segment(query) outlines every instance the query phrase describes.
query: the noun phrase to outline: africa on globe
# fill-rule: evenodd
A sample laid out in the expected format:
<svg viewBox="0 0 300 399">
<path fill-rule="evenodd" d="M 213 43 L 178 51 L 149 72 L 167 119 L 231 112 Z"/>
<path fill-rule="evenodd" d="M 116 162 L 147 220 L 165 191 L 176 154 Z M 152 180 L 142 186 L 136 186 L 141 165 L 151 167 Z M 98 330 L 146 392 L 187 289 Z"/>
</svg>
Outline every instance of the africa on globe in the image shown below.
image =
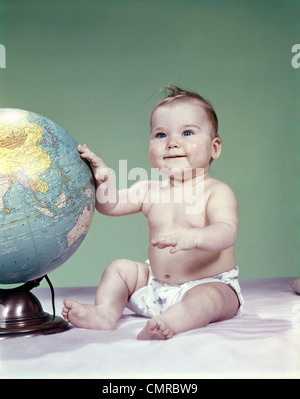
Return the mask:
<svg viewBox="0 0 300 399">
<path fill-rule="evenodd" d="M 77 150 L 77 142 L 60 126 L 48 119 L 33 112 L 18 109 L 2 108 L 0 112 L 0 284 L 23 283 L 43 276 L 63 264 L 77 249 L 87 234 L 93 218 L 95 201 L 95 188 L 92 172 L 86 162 L 82 160 Z"/>
</svg>

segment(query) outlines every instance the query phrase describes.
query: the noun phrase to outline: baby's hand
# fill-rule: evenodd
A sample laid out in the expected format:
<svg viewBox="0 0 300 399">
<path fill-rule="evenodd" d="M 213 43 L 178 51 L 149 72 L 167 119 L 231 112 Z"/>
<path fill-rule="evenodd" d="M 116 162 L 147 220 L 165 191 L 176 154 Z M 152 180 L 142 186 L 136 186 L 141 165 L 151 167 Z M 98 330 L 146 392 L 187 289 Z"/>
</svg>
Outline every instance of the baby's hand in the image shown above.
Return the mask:
<svg viewBox="0 0 300 399">
<path fill-rule="evenodd" d="M 169 247 L 173 247 L 170 249 L 170 253 L 173 254 L 181 250 L 189 250 L 197 248 L 197 240 L 194 232 L 190 231 L 182 230 L 184 231 L 179 231 L 168 234 L 156 239 L 151 240 L 151 245 L 160 249 L 163 249 Z"/>
<path fill-rule="evenodd" d="M 107 180 L 110 175 L 110 170 L 101 158 L 100 158 L 95 154 L 84 144 L 85 145 L 78 145 L 77 149 L 80 153 L 81 154 L 81 158 L 86 159 L 89 161 L 91 167 L 96 181 L 100 183 L 101 183 Z"/>
</svg>

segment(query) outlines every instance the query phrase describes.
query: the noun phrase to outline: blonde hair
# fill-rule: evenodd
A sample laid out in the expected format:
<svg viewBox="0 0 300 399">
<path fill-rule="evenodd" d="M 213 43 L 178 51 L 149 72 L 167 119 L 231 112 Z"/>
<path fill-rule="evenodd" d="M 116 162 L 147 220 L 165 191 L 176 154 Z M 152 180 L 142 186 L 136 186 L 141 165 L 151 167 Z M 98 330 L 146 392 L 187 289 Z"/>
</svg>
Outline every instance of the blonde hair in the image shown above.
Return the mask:
<svg viewBox="0 0 300 399">
<path fill-rule="evenodd" d="M 214 137 L 219 137 L 218 130 L 218 119 L 214 109 L 210 102 L 196 92 L 185 90 L 178 86 L 171 84 L 164 87 L 161 91 L 166 93 L 165 97 L 156 105 L 152 112 L 150 121 L 151 122 L 154 111 L 161 106 L 170 104 L 173 102 L 185 102 L 194 100 L 198 101 L 205 111 L 212 128 L 212 130 Z"/>
</svg>

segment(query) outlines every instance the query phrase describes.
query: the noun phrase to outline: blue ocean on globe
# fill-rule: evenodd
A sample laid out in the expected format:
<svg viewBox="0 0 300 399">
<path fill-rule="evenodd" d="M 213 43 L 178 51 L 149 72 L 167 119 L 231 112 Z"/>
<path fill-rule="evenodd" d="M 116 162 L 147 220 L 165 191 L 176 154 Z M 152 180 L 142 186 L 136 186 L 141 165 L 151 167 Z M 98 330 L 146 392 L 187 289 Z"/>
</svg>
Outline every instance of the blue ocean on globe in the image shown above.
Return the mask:
<svg viewBox="0 0 300 399">
<path fill-rule="evenodd" d="M 18 109 L 2 108 L 0 112 L 0 284 L 22 283 L 41 277 L 57 268 L 69 259 L 85 238 L 93 218 L 95 202 L 95 189 L 93 177 L 91 170 L 87 163 L 82 160 L 77 150 L 77 142 L 60 126 L 48 119 L 33 112 Z"/>
</svg>

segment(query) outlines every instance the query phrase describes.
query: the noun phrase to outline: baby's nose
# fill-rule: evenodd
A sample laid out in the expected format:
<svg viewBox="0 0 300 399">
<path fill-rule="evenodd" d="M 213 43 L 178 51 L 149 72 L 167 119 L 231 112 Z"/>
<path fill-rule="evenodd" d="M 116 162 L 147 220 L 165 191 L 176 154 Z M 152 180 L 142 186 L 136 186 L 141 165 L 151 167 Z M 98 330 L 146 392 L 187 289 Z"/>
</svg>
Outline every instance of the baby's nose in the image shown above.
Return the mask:
<svg viewBox="0 0 300 399">
<path fill-rule="evenodd" d="M 176 148 L 180 147 L 180 145 L 177 139 L 175 138 L 171 138 L 168 140 L 167 147 L 170 148 Z"/>
</svg>

